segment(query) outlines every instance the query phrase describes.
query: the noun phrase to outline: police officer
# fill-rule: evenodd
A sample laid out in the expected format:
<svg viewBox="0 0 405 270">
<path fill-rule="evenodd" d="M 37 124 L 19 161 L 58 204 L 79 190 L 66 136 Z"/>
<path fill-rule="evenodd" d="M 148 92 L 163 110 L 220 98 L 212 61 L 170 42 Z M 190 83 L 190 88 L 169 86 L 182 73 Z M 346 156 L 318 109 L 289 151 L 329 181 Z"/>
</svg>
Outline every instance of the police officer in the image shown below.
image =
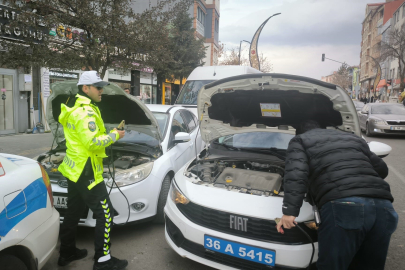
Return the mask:
<svg viewBox="0 0 405 270">
<path fill-rule="evenodd" d="M 126 260 L 120 260 L 110 255 L 110 232 L 113 221 L 114 212 L 103 178 L 103 158 L 108 157 L 105 153 L 105 148 L 124 137 L 126 131 L 114 130 L 107 134 L 97 103 L 101 101 L 104 86 L 109 84 L 101 79 L 96 71 L 86 71 L 81 76 L 78 85 L 79 91 L 75 98 L 66 105 L 62 103 L 59 122 L 63 125 L 67 149 L 63 163 L 59 166 L 59 170 L 68 180 L 68 198 L 67 209 L 61 229 L 61 239 L 60 256 L 58 262 L 58 266 L 64 266 L 75 260 L 87 257 L 87 250 L 76 248 L 75 234 L 80 218 L 88 206 L 92 211 L 96 219 L 95 240 L 94 270 L 112 269 L 116 270 L 123 269 L 129 264 Z"/>
</svg>

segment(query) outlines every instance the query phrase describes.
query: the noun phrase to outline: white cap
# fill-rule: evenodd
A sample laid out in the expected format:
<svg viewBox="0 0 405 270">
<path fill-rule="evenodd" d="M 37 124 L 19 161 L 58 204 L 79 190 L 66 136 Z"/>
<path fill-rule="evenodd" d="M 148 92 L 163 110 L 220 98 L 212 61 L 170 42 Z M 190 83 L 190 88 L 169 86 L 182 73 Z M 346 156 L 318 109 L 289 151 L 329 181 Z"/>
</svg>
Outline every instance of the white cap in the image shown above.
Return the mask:
<svg viewBox="0 0 405 270">
<path fill-rule="evenodd" d="M 86 71 L 81 74 L 78 84 L 77 82 L 77 85 L 92 85 L 96 87 L 103 87 L 110 84 L 110 83 L 103 81 L 100 77 L 97 71 Z"/>
</svg>

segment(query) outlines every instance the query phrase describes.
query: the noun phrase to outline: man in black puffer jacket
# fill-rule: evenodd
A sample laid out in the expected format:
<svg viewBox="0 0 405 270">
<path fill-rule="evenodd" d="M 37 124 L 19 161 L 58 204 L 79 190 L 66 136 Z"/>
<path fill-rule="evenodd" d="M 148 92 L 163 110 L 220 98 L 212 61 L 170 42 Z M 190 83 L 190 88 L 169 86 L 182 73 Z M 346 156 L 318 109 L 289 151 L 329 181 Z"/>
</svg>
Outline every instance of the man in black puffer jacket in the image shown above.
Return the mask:
<svg viewBox="0 0 405 270">
<path fill-rule="evenodd" d="M 321 129 L 317 122 L 311 120 L 301 123 L 301 134 L 296 136 L 290 141 L 285 164 L 283 214 L 281 221 L 277 227 L 278 231 L 283 233 L 281 226 L 288 230 L 296 225 L 295 219 L 299 214 L 306 192 L 310 194 L 315 204 L 320 210 L 321 223 L 318 232 L 319 257 L 317 263 L 318 269 L 337 270 L 347 269 L 351 263 L 357 269 L 384 269 L 385 262 L 391 235 L 395 231 L 398 221 L 398 216 L 392 205 L 393 198 L 391 194 L 389 184 L 383 180 L 388 174 L 388 168 L 384 161 L 371 152 L 366 142 L 361 138 L 353 134 L 336 130 Z"/>
</svg>

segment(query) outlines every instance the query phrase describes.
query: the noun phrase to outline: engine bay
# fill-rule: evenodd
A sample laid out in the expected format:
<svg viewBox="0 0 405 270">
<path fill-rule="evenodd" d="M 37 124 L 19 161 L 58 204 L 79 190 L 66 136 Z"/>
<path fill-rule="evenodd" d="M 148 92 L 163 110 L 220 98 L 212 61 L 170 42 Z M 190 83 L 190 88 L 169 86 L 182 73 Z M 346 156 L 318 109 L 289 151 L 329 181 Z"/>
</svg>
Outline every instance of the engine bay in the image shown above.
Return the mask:
<svg viewBox="0 0 405 270">
<path fill-rule="evenodd" d="M 103 159 L 103 168 L 104 166 L 103 176 L 106 180 L 110 178 L 113 171 L 113 165 L 116 172 L 129 169 L 136 166 L 152 161 L 151 157 L 132 152 L 120 151 L 113 151 L 113 157 L 109 156 L 108 158 Z M 58 168 L 61 164 L 66 156 L 66 152 L 59 152 L 55 153 L 38 156 L 37 161 L 43 166 L 47 172 L 51 182 L 56 182 L 62 179 L 65 179 L 63 175 L 58 171 Z"/>
<path fill-rule="evenodd" d="M 253 161 L 214 160 L 212 161 L 205 161 L 193 162 L 188 169 L 187 177 L 191 178 L 193 174 L 197 176 L 200 181 L 194 183 L 197 184 L 204 185 L 202 184 L 210 185 L 217 188 L 221 188 L 242 193 L 263 196 L 273 196 L 282 195 L 283 191 L 282 185 L 284 173 L 284 169 L 283 166 L 268 163 Z"/>
</svg>

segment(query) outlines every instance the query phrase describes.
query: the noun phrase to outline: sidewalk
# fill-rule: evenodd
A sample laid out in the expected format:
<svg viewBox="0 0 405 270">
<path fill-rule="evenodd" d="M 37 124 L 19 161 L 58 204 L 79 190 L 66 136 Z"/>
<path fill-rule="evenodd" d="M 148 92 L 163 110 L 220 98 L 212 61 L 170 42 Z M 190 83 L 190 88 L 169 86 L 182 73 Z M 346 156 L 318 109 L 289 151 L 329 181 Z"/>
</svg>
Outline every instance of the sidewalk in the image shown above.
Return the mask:
<svg viewBox="0 0 405 270">
<path fill-rule="evenodd" d="M 12 135 L 0 136 L 0 153 L 6 153 L 19 155 L 27 157 L 32 158 L 46 151 L 50 150 L 53 138 L 52 133 L 45 133 L 41 134 L 22 134 Z"/>
</svg>

